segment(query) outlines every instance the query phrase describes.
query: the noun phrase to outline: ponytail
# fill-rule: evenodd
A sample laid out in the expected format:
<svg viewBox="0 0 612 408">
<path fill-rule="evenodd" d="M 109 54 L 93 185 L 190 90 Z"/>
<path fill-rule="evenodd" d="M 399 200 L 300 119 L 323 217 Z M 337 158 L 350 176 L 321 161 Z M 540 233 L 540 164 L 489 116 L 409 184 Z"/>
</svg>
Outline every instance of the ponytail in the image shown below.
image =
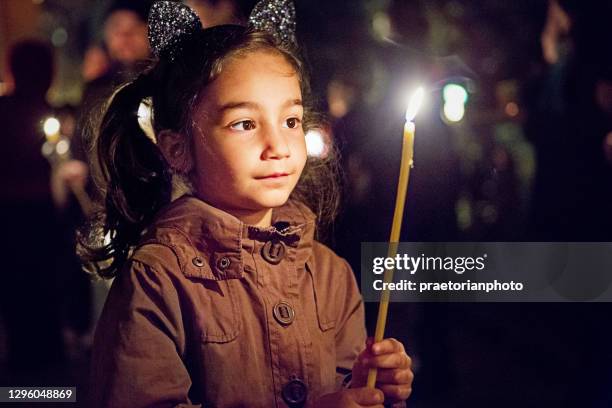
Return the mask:
<svg viewBox="0 0 612 408">
<path fill-rule="evenodd" d="M 86 265 L 102 278 L 114 277 L 130 255 L 130 251 L 138 241 L 143 231 L 161 207 L 170 202 L 171 194 L 171 178 L 169 169 L 159 149 L 140 127 L 137 114 L 141 101 L 150 94 L 150 86 L 146 74 L 142 74 L 134 81 L 120 88 L 112 97 L 103 117 L 94 142 L 92 163 L 94 168 L 95 181 L 101 195 L 102 208 L 93 219 L 85 232 L 79 234 L 79 254 Z"/>
</svg>

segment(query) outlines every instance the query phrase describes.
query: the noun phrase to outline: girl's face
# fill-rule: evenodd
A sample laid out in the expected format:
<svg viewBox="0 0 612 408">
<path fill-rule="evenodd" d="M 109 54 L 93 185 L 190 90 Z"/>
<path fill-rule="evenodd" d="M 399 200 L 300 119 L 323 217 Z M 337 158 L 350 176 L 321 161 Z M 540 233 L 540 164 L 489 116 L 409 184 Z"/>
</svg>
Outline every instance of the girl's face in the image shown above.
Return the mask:
<svg viewBox="0 0 612 408">
<path fill-rule="evenodd" d="M 304 132 L 302 127 L 303 111 L 301 90 L 297 74 L 291 65 L 281 55 L 268 51 L 257 51 L 226 61 L 221 74 L 205 89 L 193 117 L 194 139 L 194 186 L 199 197 L 217 207 L 231 213 L 246 222 L 252 224 L 269 223 L 272 208 L 283 205 L 296 185 L 306 162 L 306 149 Z"/>
</svg>

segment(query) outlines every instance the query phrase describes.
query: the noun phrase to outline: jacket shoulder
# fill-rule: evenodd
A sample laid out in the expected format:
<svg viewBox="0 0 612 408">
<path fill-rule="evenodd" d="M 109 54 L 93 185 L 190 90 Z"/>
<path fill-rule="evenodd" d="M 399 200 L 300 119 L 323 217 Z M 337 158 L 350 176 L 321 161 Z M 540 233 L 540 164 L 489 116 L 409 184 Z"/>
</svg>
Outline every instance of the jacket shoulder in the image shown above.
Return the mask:
<svg viewBox="0 0 612 408">
<path fill-rule="evenodd" d="M 160 231 L 161 234 L 142 240 L 134 250 L 129 261 L 136 261 L 150 266 L 159 271 L 165 270 L 180 273 L 184 271 L 187 257 L 185 244 L 181 239 L 181 234 L 176 231 Z"/>
<path fill-rule="evenodd" d="M 174 249 L 165 243 L 157 242 L 147 242 L 137 247 L 130 258 L 130 260 L 140 262 L 155 267 L 163 266 L 166 267 L 175 267 L 180 268 L 180 261 Z"/>
<path fill-rule="evenodd" d="M 173 226 L 161 226 L 157 225 L 149 233 L 145 235 L 132 254 L 131 259 L 137 261 L 147 264 L 155 268 L 169 269 L 173 272 L 179 273 L 188 278 L 206 278 L 212 276 L 209 265 L 188 234 L 180 228 Z"/>
</svg>

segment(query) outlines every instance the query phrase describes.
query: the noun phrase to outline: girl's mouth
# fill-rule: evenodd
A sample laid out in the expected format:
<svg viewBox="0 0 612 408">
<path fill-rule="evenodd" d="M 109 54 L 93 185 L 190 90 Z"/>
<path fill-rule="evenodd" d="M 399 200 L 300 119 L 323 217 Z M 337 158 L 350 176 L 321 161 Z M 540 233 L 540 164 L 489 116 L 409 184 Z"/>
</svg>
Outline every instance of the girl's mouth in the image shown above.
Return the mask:
<svg viewBox="0 0 612 408">
<path fill-rule="evenodd" d="M 260 177 L 256 177 L 256 179 L 275 179 L 288 176 L 290 174 L 288 173 L 273 173 L 268 175 Z"/>
</svg>

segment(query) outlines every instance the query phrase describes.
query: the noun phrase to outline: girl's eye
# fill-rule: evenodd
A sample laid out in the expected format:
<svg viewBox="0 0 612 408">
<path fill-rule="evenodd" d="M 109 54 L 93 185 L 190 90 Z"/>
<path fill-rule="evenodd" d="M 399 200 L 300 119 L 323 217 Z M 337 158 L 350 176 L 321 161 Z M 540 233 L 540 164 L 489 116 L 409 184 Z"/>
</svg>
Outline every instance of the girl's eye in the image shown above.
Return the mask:
<svg viewBox="0 0 612 408">
<path fill-rule="evenodd" d="M 234 130 L 247 131 L 255 129 L 255 122 L 251 120 L 244 120 L 230 125 L 230 128 Z"/>
<path fill-rule="evenodd" d="M 294 117 L 286 120 L 286 127 L 291 129 L 295 129 L 296 128 L 300 125 L 301 121 L 299 118 L 295 117 Z"/>
</svg>

